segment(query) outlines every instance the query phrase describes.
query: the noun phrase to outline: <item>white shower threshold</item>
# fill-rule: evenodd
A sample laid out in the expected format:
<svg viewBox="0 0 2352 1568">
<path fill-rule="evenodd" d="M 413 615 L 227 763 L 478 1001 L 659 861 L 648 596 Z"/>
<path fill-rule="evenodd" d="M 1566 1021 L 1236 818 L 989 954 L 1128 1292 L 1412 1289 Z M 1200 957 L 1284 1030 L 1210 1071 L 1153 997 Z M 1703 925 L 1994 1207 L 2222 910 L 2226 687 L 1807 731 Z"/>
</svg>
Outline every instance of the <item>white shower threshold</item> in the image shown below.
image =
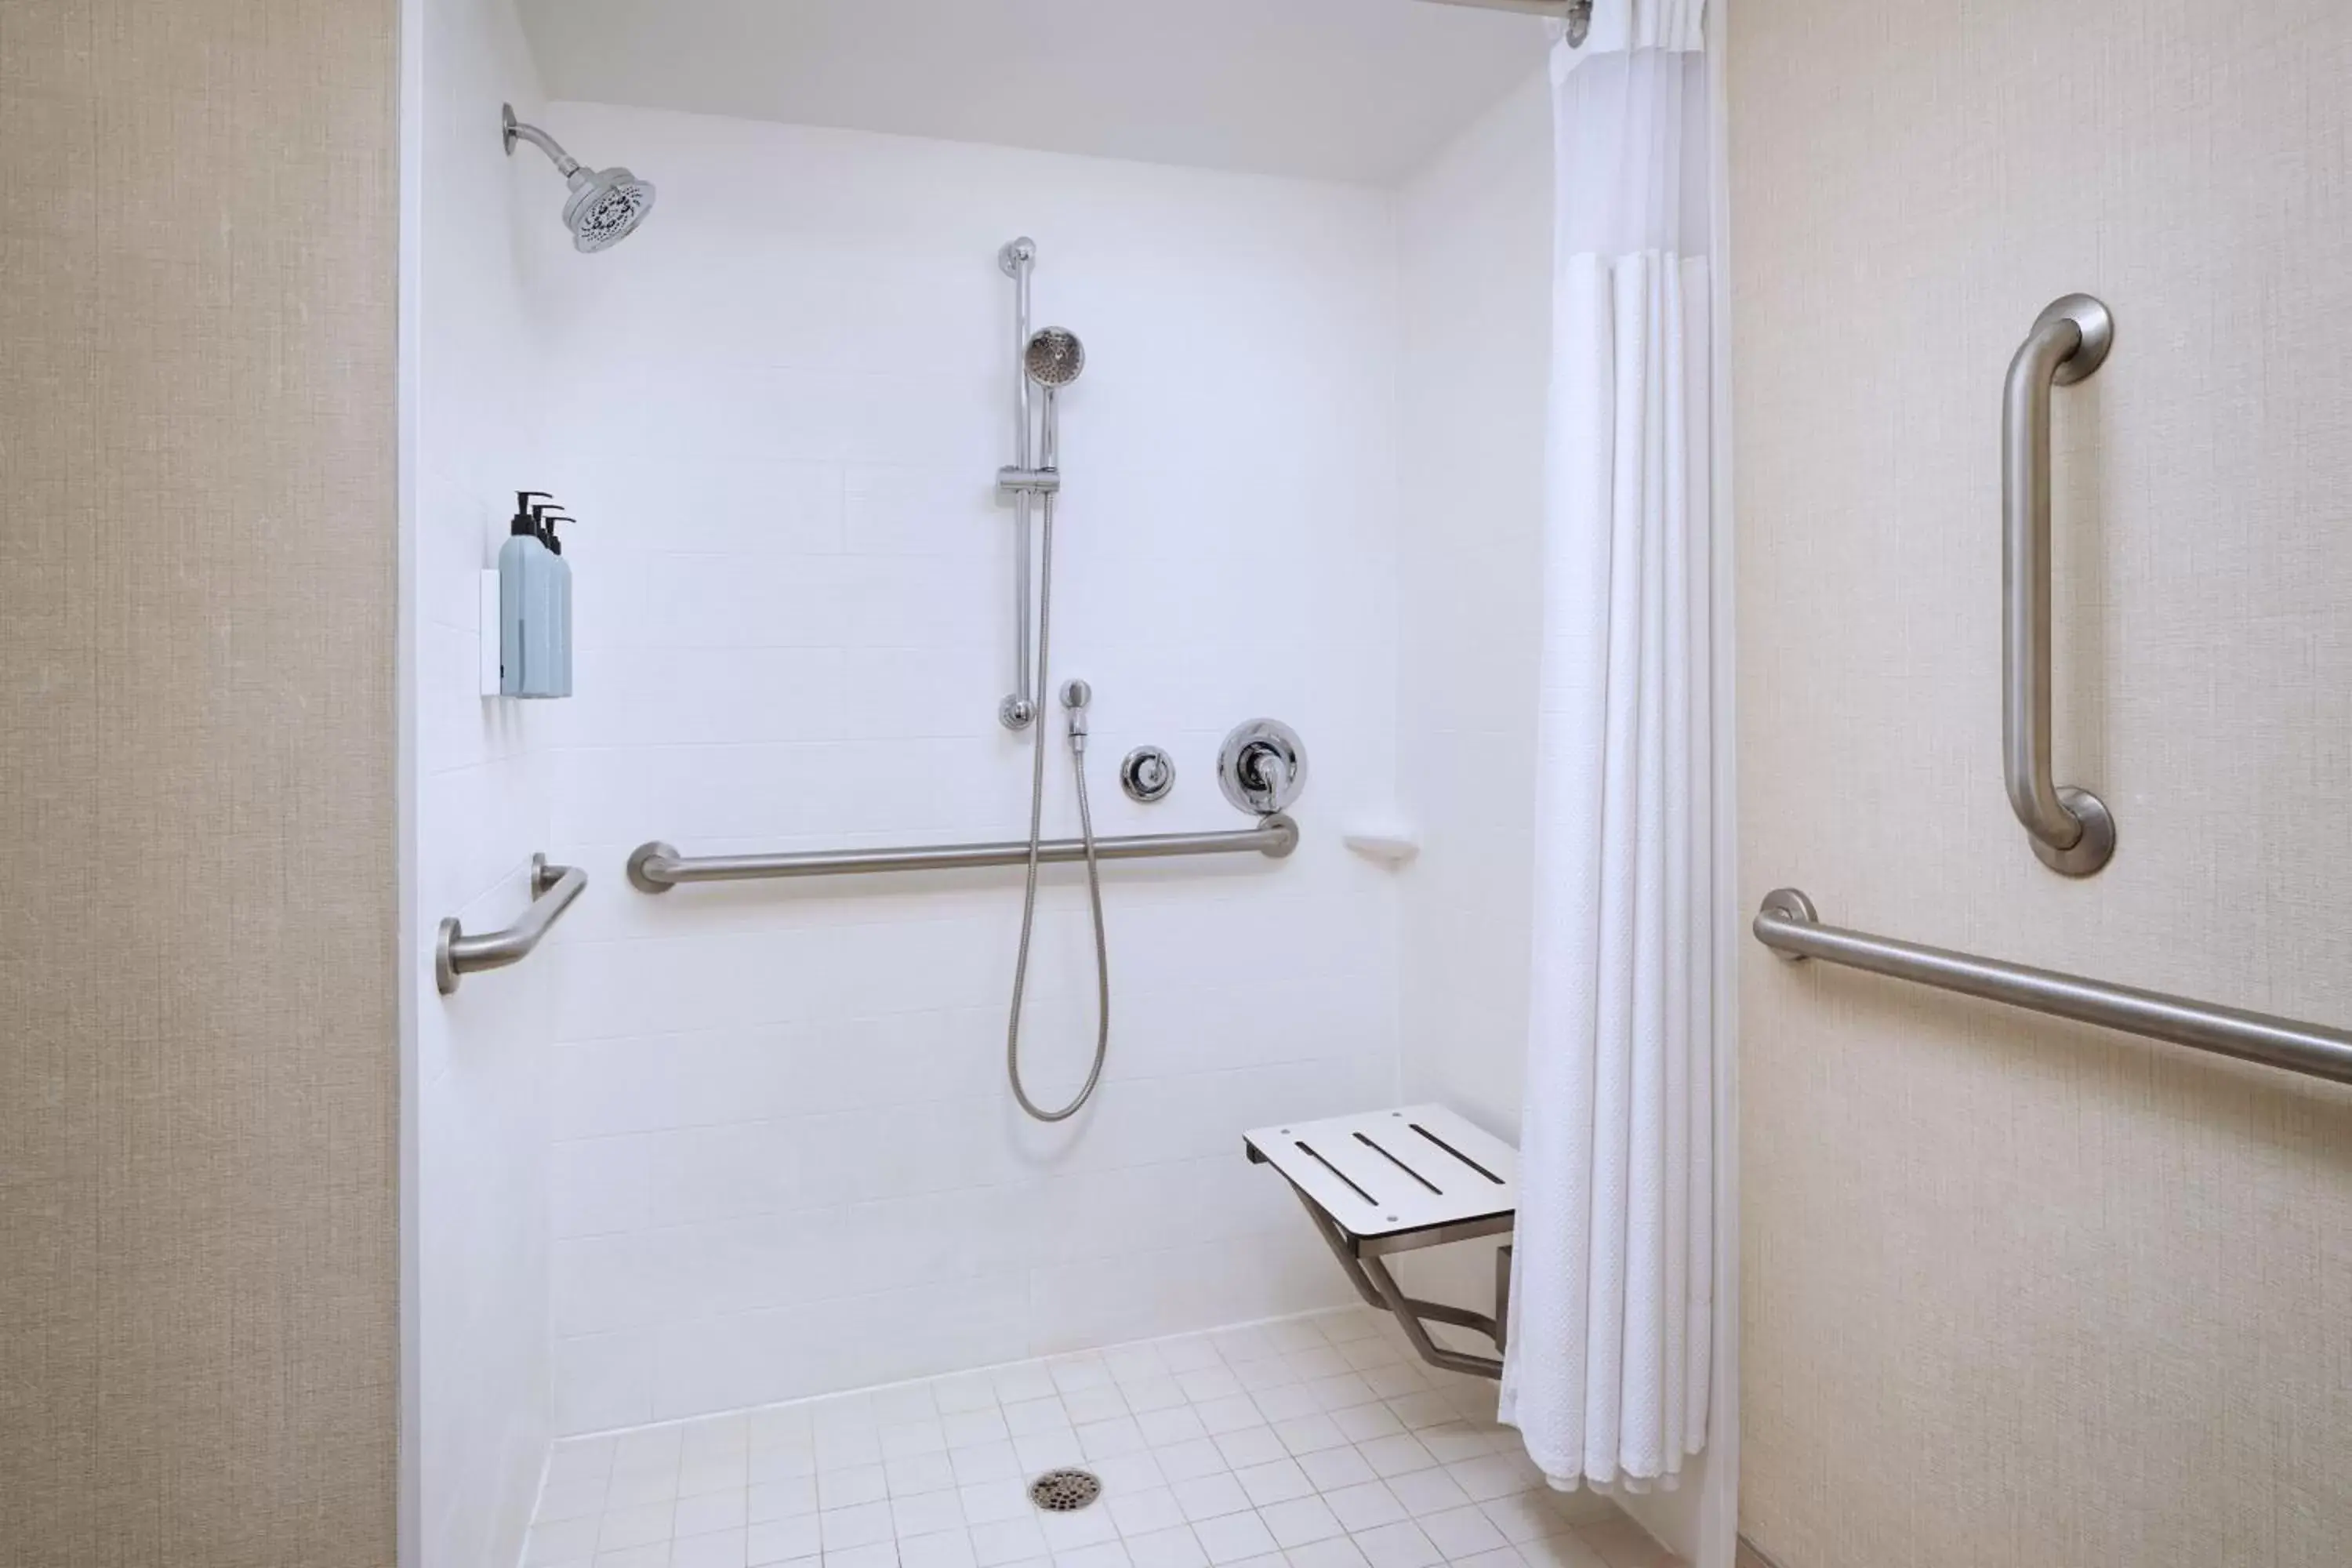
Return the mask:
<svg viewBox="0 0 2352 1568">
<path fill-rule="evenodd" d="M 550 1453 L 522 1568 L 1680 1568 L 1675 1558 L 1601 1496 L 1552 1492 L 1495 1413 L 1496 1384 L 1422 1364 L 1387 1315 L 1356 1306 L 559 1441 Z M 1101 1500 L 1076 1512 L 1047 1512 L 1032 1504 L 1026 1487 L 1039 1473 L 1068 1466 L 1100 1478 Z"/>
</svg>

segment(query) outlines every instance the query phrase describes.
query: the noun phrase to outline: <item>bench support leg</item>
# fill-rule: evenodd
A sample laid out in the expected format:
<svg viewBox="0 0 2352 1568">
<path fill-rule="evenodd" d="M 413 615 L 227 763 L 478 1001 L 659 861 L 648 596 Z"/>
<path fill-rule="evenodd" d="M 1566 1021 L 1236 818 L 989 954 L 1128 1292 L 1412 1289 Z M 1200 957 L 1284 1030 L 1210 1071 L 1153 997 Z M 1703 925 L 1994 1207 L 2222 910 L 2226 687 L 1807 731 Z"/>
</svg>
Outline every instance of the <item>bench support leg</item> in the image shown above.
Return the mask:
<svg viewBox="0 0 2352 1568">
<path fill-rule="evenodd" d="M 1450 1350 L 1434 1343 L 1424 1326 L 1425 1321 L 1445 1322 L 1484 1334 L 1503 1348 L 1506 1331 L 1502 1320 L 1507 1300 L 1508 1247 L 1500 1250 L 1497 1261 L 1497 1315 L 1493 1317 L 1407 1296 L 1379 1256 L 1360 1257 L 1346 1237 L 1309 1197 L 1292 1187 L 1314 1226 L 1366 1304 L 1391 1311 L 1418 1354 L 1429 1363 L 1457 1373 L 1499 1379 L 1503 1368 L 1501 1359 Z"/>
</svg>

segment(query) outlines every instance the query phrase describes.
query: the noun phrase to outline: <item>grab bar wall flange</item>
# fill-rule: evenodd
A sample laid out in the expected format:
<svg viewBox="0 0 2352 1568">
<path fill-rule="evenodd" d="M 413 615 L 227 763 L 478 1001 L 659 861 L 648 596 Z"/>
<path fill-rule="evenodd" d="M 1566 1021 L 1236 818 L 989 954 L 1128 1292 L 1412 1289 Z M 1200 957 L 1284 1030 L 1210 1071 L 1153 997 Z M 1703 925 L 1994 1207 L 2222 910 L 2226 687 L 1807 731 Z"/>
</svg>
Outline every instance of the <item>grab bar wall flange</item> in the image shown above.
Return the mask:
<svg viewBox="0 0 2352 1568">
<path fill-rule="evenodd" d="M 2003 409 L 2004 768 L 2008 795 L 2037 856 L 2053 869 L 2074 878 L 2091 875 L 2109 862 L 2116 846 L 2115 820 L 2100 798 L 2087 790 L 2053 784 L 2052 702 L 2051 394 L 2053 385 L 2078 383 L 2100 367 L 2113 344 L 2113 318 L 2103 302 L 2086 294 L 2069 294 L 2045 307 L 2012 360 L 2005 381 Z"/>
<path fill-rule="evenodd" d="M 522 918 L 511 928 L 467 937 L 457 917 L 445 918 L 439 924 L 436 953 L 436 985 L 442 995 L 455 994 L 463 974 L 508 966 L 529 955 L 586 886 L 586 873 L 582 868 L 551 866 L 542 852 L 532 857 L 530 880 L 532 900 Z"/>
<path fill-rule="evenodd" d="M 1026 865 L 1030 849 L 1025 841 L 858 850 L 822 850 L 764 855 L 686 858 L 669 844 L 655 840 L 638 847 L 626 863 L 631 886 L 645 893 L 662 893 L 683 882 L 756 879 Z M 1095 855 L 1098 860 L 1149 858 L 1255 851 L 1274 859 L 1288 857 L 1300 840 L 1297 824 L 1284 813 L 1261 817 L 1254 828 L 1235 831 L 1140 836 L 1096 839 Z M 1077 862 L 1087 858 L 1082 839 L 1045 841 L 1038 848 L 1041 863 Z"/>
<path fill-rule="evenodd" d="M 1787 960 L 1812 958 L 2036 1012 L 2138 1035 L 2340 1083 L 2352 1084 L 2352 1034 L 2332 1028 L 1821 924 L 1811 900 L 1797 889 L 1782 888 L 1767 894 L 1751 927 L 1756 939 Z"/>
</svg>

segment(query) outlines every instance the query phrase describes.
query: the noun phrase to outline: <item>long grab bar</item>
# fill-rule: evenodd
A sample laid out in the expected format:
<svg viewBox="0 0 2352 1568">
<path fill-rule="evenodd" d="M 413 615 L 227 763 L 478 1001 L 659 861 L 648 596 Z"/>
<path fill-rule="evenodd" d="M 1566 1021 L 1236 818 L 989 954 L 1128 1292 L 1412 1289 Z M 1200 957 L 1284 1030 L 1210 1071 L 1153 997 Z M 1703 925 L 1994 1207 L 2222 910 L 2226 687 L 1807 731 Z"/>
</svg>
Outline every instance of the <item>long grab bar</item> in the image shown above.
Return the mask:
<svg viewBox="0 0 2352 1568">
<path fill-rule="evenodd" d="M 1753 933 L 1764 945 L 1790 959 L 1814 958 L 1895 978 L 2344 1083 L 2352 1083 L 2352 1034 L 2314 1025 L 1823 925 L 1807 895 L 1785 887 L 1768 894 L 1752 925 Z"/>
<path fill-rule="evenodd" d="M 962 845 L 688 858 L 666 842 L 650 842 L 635 850 L 627 863 L 628 880 L 641 892 L 661 893 L 680 883 L 914 871 L 1026 865 L 1031 848 L 1026 840 Z M 1255 851 L 1276 859 L 1288 857 L 1297 847 L 1300 833 L 1293 818 L 1278 813 L 1261 817 L 1255 828 L 1236 831 L 1141 836 L 1097 839 L 1094 850 L 1098 860 L 1149 858 Z M 1086 859 L 1084 841 L 1058 838 L 1039 845 L 1040 863 L 1067 863 Z"/>
<path fill-rule="evenodd" d="M 532 901 L 518 923 L 501 931 L 472 936 L 464 935 L 459 921 L 453 916 L 441 921 L 436 955 L 436 987 L 444 996 L 457 992 L 462 974 L 513 965 L 534 951 L 546 933 L 584 889 L 588 879 L 583 868 L 551 866 L 544 854 L 536 854 L 531 862 Z"/>
<path fill-rule="evenodd" d="M 2105 305 L 2091 296 L 2073 293 L 2044 309 L 2009 366 L 2003 402 L 2004 756 L 2008 795 L 2038 857 L 2054 870 L 2080 878 L 2104 868 L 2114 852 L 2116 831 L 2105 804 L 2085 789 L 2053 786 L 2052 754 L 2052 558 L 2051 409 L 2053 386 L 2084 380 L 2101 365 L 2112 344 L 2113 322 Z"/>
</svg>

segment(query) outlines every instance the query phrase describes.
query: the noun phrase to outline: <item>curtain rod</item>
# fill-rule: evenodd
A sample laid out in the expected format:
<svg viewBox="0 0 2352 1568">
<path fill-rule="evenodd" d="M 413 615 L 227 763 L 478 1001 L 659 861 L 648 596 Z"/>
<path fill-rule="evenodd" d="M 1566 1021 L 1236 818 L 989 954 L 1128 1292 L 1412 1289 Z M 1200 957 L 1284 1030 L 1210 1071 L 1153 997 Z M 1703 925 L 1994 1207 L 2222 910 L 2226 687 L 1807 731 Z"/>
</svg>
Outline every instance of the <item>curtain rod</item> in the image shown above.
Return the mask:
<svg viewBox="0 0 2352 1568">
<path fill-rule="evenodd" d="M 1571 47 L 1580 47 L 1589 32 L 1594 0 L 1433 0 L 1433 3 L 1509 11 L 1562 21 L 1567 28 L 1567 40 Z"/>
</svg>

